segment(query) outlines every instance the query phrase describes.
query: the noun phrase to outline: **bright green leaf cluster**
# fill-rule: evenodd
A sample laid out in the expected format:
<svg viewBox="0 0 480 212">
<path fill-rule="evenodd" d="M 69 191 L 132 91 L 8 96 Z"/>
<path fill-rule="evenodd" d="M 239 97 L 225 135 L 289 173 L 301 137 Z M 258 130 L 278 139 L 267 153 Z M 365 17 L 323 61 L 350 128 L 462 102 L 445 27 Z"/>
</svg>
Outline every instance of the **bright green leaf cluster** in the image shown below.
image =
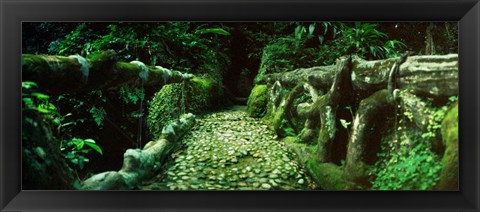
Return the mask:
<svg viewBox="0 0 480 212">
<path fill-rule="evenodd" d="M 441 169 L 440 157 L 431 151 L 425 143 L 418 140 L 416 146 L 410 149 L 407 145 L 402 145 L 398 151 L 394 154 L 391 154 L 389 158 L 386 154 L 379 154 L 380 159 L 371 170 L 371 175 L 376 177 L 372 184 L 372 189 L 385 190 L 424 190 L 431 189 L 435 186 L 439 179 L 439 172 Z"/>
<path fill-rule="evenodd" d="M 67 160 L 72 164 L 80 169 L 83 169 L 84 165 L 84 164 L 89 162 L 89 160 L 86 156 L 92 149 L 101 155 L 103 155 L 102 149 L 97 145 L 93 139 L 88 139 L 72 138 L 72 139 L 66 142 L 61 148 L 62 153 Z"/>
</svg>

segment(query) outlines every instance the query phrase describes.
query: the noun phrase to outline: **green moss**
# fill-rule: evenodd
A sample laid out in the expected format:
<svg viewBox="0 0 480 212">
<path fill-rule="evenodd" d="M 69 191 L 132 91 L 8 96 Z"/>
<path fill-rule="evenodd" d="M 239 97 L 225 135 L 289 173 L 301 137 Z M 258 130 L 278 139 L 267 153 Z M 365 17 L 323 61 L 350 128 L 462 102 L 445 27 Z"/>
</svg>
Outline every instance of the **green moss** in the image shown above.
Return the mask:
<svg viewBox="0 0 480 212">
<path fill-rule="evenodd" d="M 345 190 L 354 188 L 354 183 L 349 181 L 344 177 L 344 173 L 342 167 L 336 165 L 332 163 L 320 163 L 317 159 L 318 157 L 316 153 L 317 146 L 303 143 L 300 143 L 299 137 L 293 136 L 288 136 L 282 139 L 282 140 L 287 146 L 290 151 L 295 153 L 297 160 L 305 167 L 312 178 L 322 189 L 329 190 Z"/>
<path fill-rule="evenodd" d="M 268 89 L 266 85 L 256 85 L 252 90 L 247 102 L 247 113 L 252 117 L 257 117 L 259 118 L 264 116 L 266 112 L 266 109 L 268 97 Z"/>
<path fill-rule="evenodd" d="M 353 188 L 352 183 L 344 179 L 342 168 L 332 163 L 320 163 L 312 157 L 311 159 L 307 160 L 306 166 L 316 182 L 322 189 L 329 190 L 345 190 Z"/>
<path fill-rule="evenodd" d="M 154 95 L 149 107 L 149 111 L 147 119 L 147 123 L 150 133 L 153 138 L 157 138 L 161 133 L 163 126 L 178 118 L 182 112 L 182 91 L 183 83 L 174 83 L 163 86 L 161 90 Z M 202 113 L 208 111 L 212 106 L 212 99 L 218 99 L 220 94 L 219 94 L 216 88 L 216 84 L 212 81 L 208 79 L 193 78 L 186 83 L 185 94 L 185 114 L 190 112 L 196 114 Z"/>
<path fill-rule="evenodd" d="M 118 70 L 134 70 L 136 72 L 140 72 L 141 70 L 141 69 L 138 65 L 130 63 L 124 62 L 119 62 L 117 63 L 115 68 Z"/>
<path fill-rule="evenodd" d="M 190 82 L 194 84 L 196 84 L 202 88 L 204 90 L 208 90 L 212 88 L 213 84 L 212 80 L 208 79 L 202 79 L 197 77 L 193 77 L 195 78 L 190 79 Z"/>
<path fill-rule="evenodd" d="M 279 107 L 275 113 L 274 112 L 272 123 L 275 131 L 277 135 L 282 136 L 280 137 L 285 137 L 285 134 L 283 130 L 284 126 L 285 123 L 284 118 L 285 109 L 283 107 Z"/>
<path fill-rule="evenodd" d="M 169 84 L 162 87 L 160 91 L 156 93 L 152 100 L 150 105 L 148 108 L 149 110 L 147 118 L 147 125 L 151 136 L 155 139 L 159 137 L 164 126 L 168 124 L 169 121 L 174 119 L 180 115 L 181 108 L 177 106 L 181 104 L 181 96 L 179 90 L 181 89 L 180 84 Z"/>
<path fill-rule="evenodd" d="M 138 65 L 130 63 L 122 62 L 116 62 L 113 69 L 117 71 L 117 73 L 123 73 L 120 75 L 116 75 L 119 80 L 125 80 L 135 78 L 135 79 L 138 78 L 138 74 L 140 73 L 141 69 Z M 97 73 L 99 74 L 101 78 L 108 77 L 108 73 L 104 70 L 100 70 L 99 72 L 105 72 L 103 73 Z"/>
<path fill-rule="evenodd" d="M 274 130 L 278 136 L 283 137 L 292 136 L 296 136 L 296 132 L 295 131 L 292 127 L 287 121 L 285 115 L 285 108 L 283 107 L 279 107 L 273 117 L 272 123 Z"/>
<path fill-rule="evenodd" d="M 458 145 L 458 104 L 456 104 L 446 115 L 442 123 L 442 131 L 443 139 L 444 143 L 447 147 L 453 145 Z"/>
<path fill-rule="evenodd" d="M 443 140 L 446 146 L 446 148 L 441 164 L 442 164 L 442 168 L 440 176 L 440 181 L 437 188 L 444 190 L 454 190 L 458 189 L 458 103 L 447 113 L 442 123 L 442 132 Z"/>
<path fill-rule="evenodd" d="M 296 136 L 288 136 L 284 138 L 283 137 L 283 141 L 288 144 L 294 144 L 300 141 L 299 140 Z"/>
</svg>

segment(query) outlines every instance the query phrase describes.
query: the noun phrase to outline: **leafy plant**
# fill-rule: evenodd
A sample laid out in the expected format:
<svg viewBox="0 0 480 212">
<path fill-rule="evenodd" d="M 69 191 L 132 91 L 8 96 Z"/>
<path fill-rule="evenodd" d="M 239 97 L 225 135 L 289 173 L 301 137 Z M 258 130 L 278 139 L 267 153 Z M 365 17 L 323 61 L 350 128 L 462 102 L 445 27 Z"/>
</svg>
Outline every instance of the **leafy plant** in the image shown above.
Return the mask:
<svg viewBox="0 0 480 212">
<path fill-rule="evenodd" d="M 99 107 L 93 106 L 90 110 L 89 112 L 91 113 L 94 120 L 96 124 L 100 127 L 104 126 L 103 125 L 103 121 L 106 115 L 106 112 L 104 108 L 103 107 Z"/>
<path fill-rule="evenodd" d="M 416 140 L 410 141 L 406 138 L 401 142 L 403 142 L 399 150 L 394 154 L 379 154 L 380 158 L 370 172 L 371 175 L 376 177 L 372 184 L 372 189 L 387 190 L 425 190 L 433 187 L 439 179 L 439 172 L 441 168 L 440 161 L 440 157 L 429 150 L 428 144 L 417 137 Z M 408 141 L 413 143 L 411 145 L 407 145 Z"/>
<path fill-rule="evenodd" d="M 395 40 L 391 40 L 384 42 L 388 37 L 386 34 L 377 30 L 378 25 L 369 23 L 355 22 L 353 27 L 348 27 L 342 30 L 342 36 L 344 48 L 349 50 L 351 53 L 355 53 L 362 57 L 369 59 L 370 58 L 386 58 L 387 56 L 398 55 L 398 48 L 407 47 L 402 42 Z"/>
<path fill-rule="evenodd" d="M 340 122 L 342 126 L 346 129 L 348 129 L 348 128 L 351 123 L 352 122 L 347 122 L 346 120 L 342 119 L 340 119 Z"/>
<path fill-rule="evenodd" d="M 78 138 L 64 139 L 65 134 L 64 130 L 66 127 L 76 125 L 77 121 L 68 121 L 67 118 L 73 115 L 70 112 L 65 115 L 62 115 L 54 104 L 50 100 L 50 96 L 35 91 L 39 86 L 34 82 L 24 81 L 22 84 L 22 99 L 24 106 L 24 108 L 37 110 L 41 114 L 44 119 L 50 123 L 52 127 L 56 127 L 58 136 L 55 140 L 60 140 L 60 144 L 59 147 L 63 156 L 67 161 L 82 170 L 85 162 L 90 162 L 86 155 L 92 150 L 102 155 L 103 155 L 102 149 L 97 145 L 93 139 L 82 139 Z M 96 109 L 94 116 L 96 120 L 102 118 L 105 114 L 104 108 Z M 66 97 L 60 95 L 59 99 L 66 98 Z"/>
<path fill-rule="evenodd" d="M 101 155 L 103 155 L 102 149 L 97 145 L 93 139 L 86 139 L 72 138 L 72 139 L 68 141 L 60 147 L 60 149 L 63 155 L 67 160 L 69 162 L 80 169 L 80 170 L 84 168 L 84 164 L 89 162 L 89 159 L 87 158 L 87 154 L 91 151 L 93 150 Z"/>
<path fill-rule="evenodd" d="M 25 108 L 37 110 L 40 113 L 49 121 L 53 120 L 60 115 L 57 111 L 57 109 L 54 104 L 50 100 L 50 96 L 36 91 L 34 90 L 39 87 L 35 82 L 25 81 L 22 84 L 22 101 Z"/>
<path fill-rule="evenodd" d="M 382 150 L 378 155 L 379 159 L 370 171 L 372 178 L 372 188 L 383 190 L 395 190 L 399 189 L 408 190 L 424 190 L 433 188 L 439 180 L 439 172 L 441 168 L 441 157 L 432 151 L 432 145 L 436 139 L 441 139 L 437 137 L 441 128 L 441 124 L 451 103 L 458 101 L 456 97 L 452 96 L 447 104 L 437 108 L 433 107 L 429 100 L 425 111 L 426 115 L 432 117 L 428 123 L 427 130 L 424 132 L 412 130 L 407 130 L 406 123 L 413 121 L 414 116 L 411 111 L 403 111 L 403 118 L 407 118 L 407 122 L 401 119 L 398 123 L 402 124 L 398 128 L 396 133 L 401 135 L 398 139 L 391 138 L 386 140 L 381 146 Z"/>
<path fill-rule="evenodd" d="M 227 36 L 231 35 L 230 34 L 230 33 L 222 28 L 209 28 L 205 29 L 197 29 L 195 32 L 195 34 L 199 34 L 199 35 L 211 33 L 213 34 L 217 34 Z"/>
<path fill-rule="evenodd" d="M 128 104 L 129 103 L 137 104 L 138 100 L 143 101 L 145 97 L 145 94 L 143 90 L 139 88 L 133 88 L 133 89 L 126 87 L 121 87 L 119 93 L 120 91 L 120 96 L 124 103 Z"/>
<path fill-rule="evenodd" d="M 56 40 L 50 43 L 48 51 L 52 54 L 65 55 L 74 55 L 72 54 L 89 55 L 92 50 L 91 42 L 99 36 L 95 33 L 93 33 L 93 29 L 89 27 L 89 24 L 85 23 L 79 23 L 75 29 L 65 36 L 65 38 Z"/>
</svg>

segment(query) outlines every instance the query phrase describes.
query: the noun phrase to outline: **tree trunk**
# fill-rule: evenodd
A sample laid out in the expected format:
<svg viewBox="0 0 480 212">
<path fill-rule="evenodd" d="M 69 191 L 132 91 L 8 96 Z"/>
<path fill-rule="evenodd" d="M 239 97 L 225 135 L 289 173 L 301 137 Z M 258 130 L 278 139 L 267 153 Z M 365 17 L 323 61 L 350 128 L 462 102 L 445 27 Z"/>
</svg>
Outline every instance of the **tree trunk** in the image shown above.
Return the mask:
<svg viewBox="0 0 480 212">
<path fill-rule="evenodd" d="M 194 116 L 191 114 L 187 114 L 186 116 L 167 126 L 163 130 L 159 140 L 147 143 L 142 150 L 138 149 L 129 149 L 125 152 L 123 166 L 119 171 L 110 171 L 97 174 L 84 181 L 82 184 L 82 189 L 89 190 L 117 190 L 134 189 L 143 181 L 153 176 L 161 167 L 167 156 L 176 148 L 180 145 L 182 137 L 190 130 L 194 123 Z"/>
<path fill-rule="evenodd" d="M 428 25 L 426 29 L 425 46 L 425 54 L 428 55 L 432 55 L 436 54 L 435 46 L 433 38 L 433 27 L 434 27 L 433 23 L 428 23 Z"/>
<path fill-rule="evenodd" d="M 400 66 L 408 59 L 409 51 L 396 60 L 388 75 L 387 88 L 376 92 L 369 97 L 361 101 L 353 121 L 352 132 L 350 136 L 347 148 L 345 171 L 348 178 L 357 181 L 365 181 L 366 171 L 366 164 L 365 159 L 367 146 L 372 140 L 372 132 L 379 133 L 386 123 L 386 118 L 392 115 L 397 103 L 396 102 L 399 96 L 399 92 L 396 88 L 398 75 L 400 70 Z"/>
<path fill-rule="evenodd" d="M 353 96 L 352 91 L 351 79 L 352 63 L 351 57 L 338 60 L 337 63 L 336 77 L 329 91 L 324 95 L 318 98 L 312 105 L 308 113 L 307 118 L 309 125 L 305 125 L 307 129 L 302 130 L 300 137 L 304 139 L 313 137 L 311 132 L 317 130 L 310 127 L 320 126 L 319 134 L 317 142 L 318 146 L 317 145 L 318 158 L 319 162 L 327 162 L 330 160 L 331 148 L 337 129 L 337 118 L 336 116 L 337 108 L 343 106 L 348 105 L 351 101 Z"/>
<path fill-rule="evenodd" d="M 388 117 L 394 109 L 395 105 L 390 93 L 389 93 L 387 89 L 382 89 L 384 90 L 378 91 L 369 97 L 361 101 L 355 117 L 353 121 L 352 131 L 347 148 L 345 172 L 348 178 L 360 181 L 365 176 L 366 166 L 365 158 L 367 146 L 371 138 L 372 131 L 378 133 L 378 125 Z"/>
</svg>

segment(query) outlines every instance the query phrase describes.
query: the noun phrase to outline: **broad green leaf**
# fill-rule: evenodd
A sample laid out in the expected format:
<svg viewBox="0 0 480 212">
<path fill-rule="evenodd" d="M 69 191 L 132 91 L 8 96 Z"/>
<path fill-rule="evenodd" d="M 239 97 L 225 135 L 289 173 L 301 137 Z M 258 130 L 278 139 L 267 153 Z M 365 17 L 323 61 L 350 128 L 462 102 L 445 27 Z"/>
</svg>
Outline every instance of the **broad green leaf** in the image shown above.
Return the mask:
<svg viewBox="0 0 480 212">
<path fill-rule="evenodd" d="M 310 24 L 309 27 L 309 34 L 312 35 L 313 35 L 313 33 L 315 29 L 315 24 Z"/>
<path fill-rule="evenodd" d="M 85 142 L 90 143 L 95 143 L 93 144 L 97 143 L 92 139 L 84 139 Z"/>
<path fill-rule="evenodd" d="M 94 143 L 90 142 L 85 142 L 85 144 L 89 146 L 100 154 L 103 155 L 103 153 L 100 147 L 96 144 L 94 142 L 92 139 L 87 139 L 84 141 L 88 140 L 92 140 L 93 142 Z"/>
<path fill-rule="evenodd" d="M 324 38 L 322 35 L 319 35 L 318 37 L 320 44 L 323 44 Z"/>
<path fill-rule="evenodd" d="M 210 33 L 222 35 L 227 36 L 231 35 L 230 34 L 229 32 L 221 28 L 210 28 L 206 29 L 200 29 L 195 31 L 195 34 L 206 34 Z"/>
<path fill-rule="evenodd" d="M 23 81 L 22 83 L 22 87 L 28 89 L 36 87 L 38 87 L 38 86 L 35 82 L 27 81 Z"/>
<path fill-rule="evenodd" d="M 37 92 L 30 94 L 38 99 L 44 100 L 48 100 L 49 98 L 49 96 L 42 93 L 38 93 Z"/>
<path fill-rule="evenodd" d="M 44 114 L 49 113 L 52 112 L 46 108 L 46 106 L 44 104 L 40 104 L 39 106 L 38 104 L 37 111 L 41 113 L 46 113 Z"/>
<path fill-rule="evenodd" d="M 341 124 L 344 128 L 348 128 L 348 126 L 352 123 L 350 122 L 345 121 L 347 120 L 341 119 L 340 119 Z"/>
</svg>

